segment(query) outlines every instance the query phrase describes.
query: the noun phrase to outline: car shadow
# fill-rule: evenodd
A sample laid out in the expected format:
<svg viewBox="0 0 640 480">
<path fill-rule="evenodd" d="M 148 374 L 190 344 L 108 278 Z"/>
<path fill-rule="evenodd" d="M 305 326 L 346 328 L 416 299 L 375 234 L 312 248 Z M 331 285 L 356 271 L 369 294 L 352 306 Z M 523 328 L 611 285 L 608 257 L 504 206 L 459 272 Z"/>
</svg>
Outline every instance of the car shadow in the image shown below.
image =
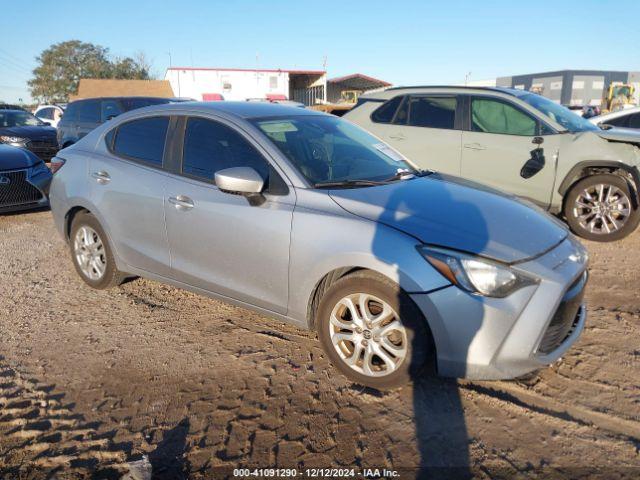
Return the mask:
<svg viewBox="0 0 640 480">
<path fill-rule="evenodd" d="M 420 456 L 418 471 L 405 472 L 417 478 L 467 479 L 473 477 L 469 449 L 470 439 L 466 424 L 458 382 L 454 379 L 436 376 L 438 368 L 436 346 L 431 343 L 429 359 L 424 369 L 412 371 L 412 394 L 413 414 L 416 431 L 417 450 Z M 407 195 L 401 187 L 391 193 L 378 220 L 378 228 L 373 241 L 372 252 L 381 259 L 389 245 L 386 225 L 392 225 L 400 231 L 412 231 L 402 225 L 413 223 L 411 212 L 417 212 L 428 218 L 430 209 L 446 209 L 466 230 L 474 232 L 470 249 L 480 250 L 488 243 L 488 228 L 483 215 L 477 207 L 459 196 L 452 196 L 447 188 L 443 188 L 437 204 L 429 205 L 425 203 L 433 196 Z M 457 358 L 463 361 L 467 358 L 468 346 L 482 325 L 484 307 L 478 307 L 475 318 L 469 318 L 469 323 L 465 325 L 465 331 L 446 340 L 467 346 L 458 350 Z M 412 341 L 412 354 L 424 348 L 425 332 L 417 332 Z M 409 315 L 415 315 L 415 306 L 399 301 L 400 309 L 398 313 L 401 319 Z M 444 291 L 458 288 L 451 286 L 432 294 L 445 299 Z M 438 307 L 453 310 L 454 305 L 438 303 Z M 430 318 L 425 318 L 429 335 L 431 331 Z M 399 272 L 400 284 L 404 283 L 403 273 Z M 466 364 L 462 364 L 459 371 L 466 372 Z M 432 269 L 425 259 L 424 269 Z M 425 231 L 423 238 L 429 239 L 429 232 Z M 402 472 L 403 465 L 393 465 Z M 433 174 L 432 180 L 438 181 L 437 174 Z M 426 181 L 425 190 L 430 187 Z M 441 275 L 434 270 L 434 275 Z M 425 181 L 421 180 L 404 180 L 409 181 Z M 452 297 L 447 302 L 453 302 Z M 417 295 L 430 295 L 425 293 Z"/>
</svg>

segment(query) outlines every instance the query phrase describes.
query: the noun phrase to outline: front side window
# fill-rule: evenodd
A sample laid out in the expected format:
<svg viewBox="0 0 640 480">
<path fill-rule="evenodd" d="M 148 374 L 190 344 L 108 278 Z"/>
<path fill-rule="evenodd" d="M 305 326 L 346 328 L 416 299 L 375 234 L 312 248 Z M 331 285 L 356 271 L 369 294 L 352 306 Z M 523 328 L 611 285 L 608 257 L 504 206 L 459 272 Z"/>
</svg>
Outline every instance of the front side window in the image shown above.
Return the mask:
<svg viewBox="0 0 640 480">
<path fill-rule="evenodd" d="M 472 130 L 477 132 L 526 136 L 535 136 L 537 133 L 537 122 L 528 115 L 511 105 L 501 101 L 489 99 L 473 98 L 471 104 L 471 116 Z"/>
<path fill-rule="evenodd" d="M 262 155 L 240 134 L 232 128 L 218 122 L 202 118 L 193 117 L 188 119 L 185 132 L 183 151 L 183 158 L 182 173 L 209 181 L 215 180 L 215 172 L 223 169 L 237 167 L 252 167 L 266 179 L 268 175 L 268 164 Z"/>
<path fill-rule="evenodd" d="M 374 122 L 379 123 L 391 123 L 396 112 L 403 98 L 402 96 L 397 96 L 392 99 L 384 103 L 379 107 L 372 113 L 371 118 Z"/>
<path fill-rule="evenodd" d="M 402 171 L 416 172 L 400 154 L 378 139 L 356 126 L 337 117 L 320 115 L 301 115 L 274 118 L 254 119 L 253 122 L 288 159 L 297 170 L 312 184 L 319 184 L 329 182 L 346 182 L 363 180 L 379 181 L 386 180 Z"/>
<path fill-rule="evenodd" d="M 78 107 L 78 120 L 81 122 L 96 123 L 100 122 L 100 101 L 86 101 L 80 103 Z"/>
<path fill-rule="evenodd" d="M 102 103 L 101 114 L 101 118 L 102 122 L 106 122 L 108 120 L 122 113 L 123 113 L 123 109 L 117 100 L 103 100 Z"/>
<path fill-rule="evenodd" d="M 169 120 L 168 116 L 162 117 L 152 117 L 135 120 L 123 124 L 118 127 L 113 145 L 113 151 L 117 154 L 129 158 L 135 159 L 156 166 L 162 166 L 164 149 Z"/>
<path fill-rule="evenodd" d="M 441 97 L 411 96 L 409 102 L 409 116 L 408 125 L 431 128 L 448 129 L 455 129 L 455 114 L 457 102 L 455 97 Z"/>
</svg>

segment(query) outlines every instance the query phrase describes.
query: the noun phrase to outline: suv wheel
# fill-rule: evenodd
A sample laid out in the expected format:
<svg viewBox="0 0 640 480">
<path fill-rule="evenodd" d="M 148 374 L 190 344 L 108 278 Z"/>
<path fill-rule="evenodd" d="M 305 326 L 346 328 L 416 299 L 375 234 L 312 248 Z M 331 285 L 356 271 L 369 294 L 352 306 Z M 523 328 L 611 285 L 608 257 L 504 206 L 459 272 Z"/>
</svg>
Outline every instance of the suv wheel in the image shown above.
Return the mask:
<svg viewBox="0 0 640 480">
<path fill-rule="evenodd" d="M 574 233 L 588 240 L 604 242 L 617 240 L 625 237 L 635 229 L 640 219 L 640 210 L 633 205 L 630 186 L 625 179 L 617 175 L 601 174 L 586 177 L 575 184 L 568 193 L 565 201 L 564 214 L 570 227 Z"/>
<path fill-rule="evenodd" d="M 102 289 L 120 285 L 126 276 L 117 270 L 113 256 L 104 231 L 95 217 L 87 212 L 77 213 L 73 220 L 70 233 L 70 244 L 73 263 L 77 272 L 84 281 L 93 288 Z"/>
<path fill-rule="evenodd" d="M 423 370 L 431 345 L 429 332 L 423 315 L 406 293 L 391 280 L 369 271 L 359 271 L 339 279 L 327 290 L 320 302 L 316 318 L 316 326 L 320 341 L 332 362 L 345 376 L 359 384 L 378 389 L 386 389 L 402 386 Z"/>
</svg>

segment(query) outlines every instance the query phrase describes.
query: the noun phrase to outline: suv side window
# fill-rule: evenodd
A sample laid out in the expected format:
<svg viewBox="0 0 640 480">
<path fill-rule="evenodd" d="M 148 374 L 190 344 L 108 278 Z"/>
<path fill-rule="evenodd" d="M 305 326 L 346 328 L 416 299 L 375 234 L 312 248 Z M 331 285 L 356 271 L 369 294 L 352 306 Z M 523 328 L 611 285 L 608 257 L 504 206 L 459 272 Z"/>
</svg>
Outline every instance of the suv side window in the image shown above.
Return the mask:
<svg viewBox="0 0 640 480">
<path fill-rule="evenodd" d="M 100 103 L 101 102 L 97 101 L 90 100 L 81 102 L 78 106 L 78 122 L 99 123 L 100 121 Z"/>
<path fill-rule="evenodd" d="M 471 127 L 472 131 L 487 133 L 528 136 L 535 136 L 537 133 L 537 121 L 514 106 L 502 101 L 485 98 L 472 98 L 471 105 Z"/>
<path fill-rule="evenodd" d="M 411 96 L 408 103 L 409 112 L 408 125 L 421 127 L 445 129 L 455 129 L 455 116 L 457 101 L 455 97 L 427 96 Z"/>
<path fill-rule="evenodd" d="M 266 180 L 269 172 L 269 165 L 262 155 L 241 135 L 233 129 L 219 122 L 197 117 L 192 117 L 187 120 L 184 137 L 182 171 L 184 174 L 208 181 L 214 181 L 216 171 L 234 167 L 251 167 L 257 170 Z"/>
<path fill-rule="evenodd" d="M 78 104 L 74 102 L 71 102 L 64 111 L 61 121 L 63 123 L 69 123 L 77 121 L 78 108 Z"/>
<path fill-rule="evenodd" d="M 403 96 L 397 96 L 384 103 L 379 107 L 371 114 L 371 118 L 373 122 L 380 123 L 391 123 L 395 114 L 395 113 L 403 98 Z"/>
<path fill-rule="evenodd" d="M 54 109 L 50 107 L 42 109 L 37 113 L 37 117 L 46 119 L 51 120 L 53 119 L 53 111 Z"/>
<path fill-rule="evenodd" d="M 166 116 L 160 117 L 151 117 L 134 120 L 123 124 L 118 127 L 113 144 L 113 150 L 115 154 L 128 158 L 141 161 L 154 166 L 161 167 L 163 163 L 163 157 L 165 144 L 170 117 Z"/>
<path fill-rule="evenodd" d="M 101 103 L 101 121 L 105 122 L 111 118 L 123 113 L 123 110 L 119 102 L 120 101 L 108 99 L 110 100 L 103 100 Z"/>
<path fill-rule="evenodd" d="M 631 128 L 640 129 L 640 112 L 638 113 L 632 114 L 628 116 L 628 127 Z"/>
<path fill-rule="evenodd" d="M 620 127 L 626 127 L 629 125 L 631 118 L 630 120 L 631 115 L 625 115 L 612 119 L 608 120 L 604 122 L 607 126 L 608 125 Z"/>
</svg>

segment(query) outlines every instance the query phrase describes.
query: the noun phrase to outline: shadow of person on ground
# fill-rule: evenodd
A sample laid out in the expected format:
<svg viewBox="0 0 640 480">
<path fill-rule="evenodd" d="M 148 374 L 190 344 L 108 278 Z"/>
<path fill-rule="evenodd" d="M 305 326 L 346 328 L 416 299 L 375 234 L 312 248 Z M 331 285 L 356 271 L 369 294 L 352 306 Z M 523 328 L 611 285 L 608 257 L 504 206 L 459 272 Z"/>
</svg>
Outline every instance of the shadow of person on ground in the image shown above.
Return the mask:
<svg viewBox="0 0 640 480">
<path fill-rule="evenodd" d="M 416 430 L 417 447 L 420 457 L 416 478 L 468 479 L 473 477 L 470 467 L 469 440 L 458 384 L 455 379 L 438 378 L 435 346 L 428 337 L 436 337 L 436 344 L 443 349 L 437 353 L 446 356 L 444 345 L 453 343 L 457 344 L 454 360 L 461 360 L 458 369 L 463 376 L 466 369 L 467 348 L 482 325 L 484 309 L 480 301 L 472 318 L 456 319 L 447 317 L 455 316 L 456 295 L 465 295 L 454 285 L 435 292 L 408 295 L 399 290 L 400 319 L 415 315 L 417 310 L 412 298 L 425 295 L 425 301 L 432 305 L 430 298 L 438 297 L 437 307 L 445 309 L 443 321 L 465 321 L 464 331 L 443 333 L 443 329 L 435 324 L 441 319 L 433 318 L 422 318 L 426 323 L 424 330 L 412 332 L 412 361 L 418 361 L 424 356 L 418 353 L 426 347 L 429 352 L 426 369 L 412 371 L 413 383 L 412 389 L 413 413 Z M 443 238 L 442 232 L 449 230 L 452 234 L 465 236 L 468 240 L 469 251 L 481 251 L 488 242 L 488 228 L 482 212 L 466 198 L 465 192 L 448 183 L 449 178 L 434 174 L 426 178 L 404 180 L 406 185 L 397 184 L 387 189 L 388 194 L 378 219 L 378 225 L 372 248 L 373 253 L 379 258 L 389 258 L 385 253 L 391 248 L 386 230 L 392 227 L 405 232 L 420 232 L 420 236 L 427 244 L 430 238 Z M 424 259 L 424 270 L 432 270 L 434 275 L 441 275 Z M 400 272 L 400 283 L 405 284 L 406 277 Z M 394 468 L 402 471 L 405 466 L 394 464 Z M 441 232 L 435 236 L 429 232 Z M 413 477 L 414 471 L 406 473 Z"/>
<path fill-rule="evenodd" d="M 181 422 L 171 429 L 164 432 L 163 438 L 154 451 L 149 454 L 149 459 L 152 469 L 152 479 L 169 479 L 173 480 L 189 478 L 189 473 L 186 467 L 184 456 L 186 449 L 186 441 L 190 426 L 189 417 L 185 417 Z"/>
</svg>

